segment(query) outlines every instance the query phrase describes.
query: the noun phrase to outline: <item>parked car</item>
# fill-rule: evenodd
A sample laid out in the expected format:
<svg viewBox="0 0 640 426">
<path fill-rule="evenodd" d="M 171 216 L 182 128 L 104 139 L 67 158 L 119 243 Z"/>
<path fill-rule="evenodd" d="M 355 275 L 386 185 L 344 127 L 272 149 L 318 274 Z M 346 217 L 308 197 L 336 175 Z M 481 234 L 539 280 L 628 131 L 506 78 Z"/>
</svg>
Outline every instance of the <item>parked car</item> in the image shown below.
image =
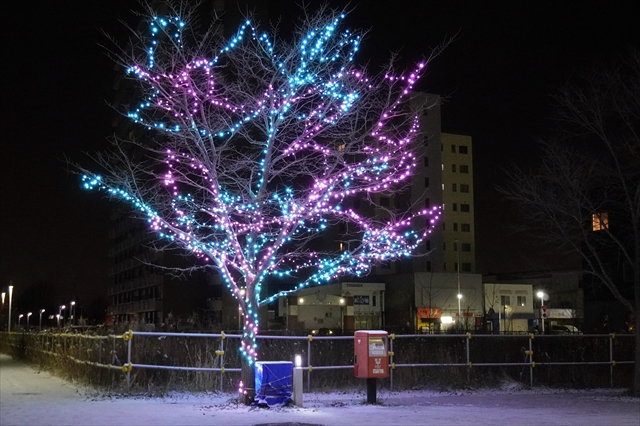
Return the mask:
<svg viewBox="0 0 640 426">
<path fill-rule="evenodd" d="M 550 334 L 582 334 L 582 332 L 576 327 L 572 325 L 552 325 L 550 329 Z"/>
</svg>

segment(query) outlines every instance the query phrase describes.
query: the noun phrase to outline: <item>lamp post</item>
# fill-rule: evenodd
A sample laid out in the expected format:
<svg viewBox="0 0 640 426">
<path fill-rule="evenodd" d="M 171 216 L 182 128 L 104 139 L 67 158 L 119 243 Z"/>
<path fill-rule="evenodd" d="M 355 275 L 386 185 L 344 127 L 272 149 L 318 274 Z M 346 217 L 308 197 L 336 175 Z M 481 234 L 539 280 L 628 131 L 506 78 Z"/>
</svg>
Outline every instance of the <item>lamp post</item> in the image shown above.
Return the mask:
<svg viewBox="0 0 640 426">
<path fill-rule="evenodd" d="M 42 329 L 42 315 L 45 311 L 45 309 L 40 309 L 39 314 L 39 331 L 43 330 Z"/>
<path fill-rule="evenodd" d="M 544 335 L 545 332 L 544 317 L 543 306 L 544 308 L 544 301 L 545 293 L 541 291 L 538 291 L 537 294 L 541 301 L 540 313 L 540 317 L 542 326 L 541 331 Z"/>
<path fill-rule="evenodd" d="M 59 319 L 63 320 L 61 321 L 63 322 L 64 320 L 63 311 L 66 307 L 66 305 L 61 305 L 59 309 Z"/>
<path fill-rule="evenodd" d="M 56 314 L 57 325 L 59 329 L 60 326 L 60 314 Z"/>
<path fill-rule="evenodd" d="M 27 317 L 27 331 L 29 331 L 29 321 L 30 317 L 32 314 L 32 312 L 28 312 Z"/>
<path fill-rule="evenodd" d="M 4 309 L 4 305 L 6 296 L 6 292 L 2 292 L 1 295 L 1 299 L 2 303 L 0 311 L 0 313 L 3 313 Z"/>
<path fill-rule="evenodd" d="M 20 329 L 20 323 L 21 319 L 24 315 L 23 314 L 19 314 L 18 319 L 18 329 Z"/>
<path fill-rule="evenodd" d="M 13 285 L 9 285 L 8 289 L 9 291 L 9 300 L 8 319 L 8 332 L 12 331 L 11 330 L 11 321 L 12 299 L 13 289 Z"/>
<path fill-rule="evenodd" d="M 75 301 L 71 301 L 70 303 L 70 307 L 69 314 L 70 323 L 73 327 L 75 320 L 75 306 L 76 302 Z"/>
<path fill-rule="evenodd" d="M 455 239 L 457 254 L 457 287 L 458 309 L 458 319 L 460 322 L 461 318 L 461 299 L 462 297 L 460 289 L 460 244 L 458 239 Z"/>
</svg>

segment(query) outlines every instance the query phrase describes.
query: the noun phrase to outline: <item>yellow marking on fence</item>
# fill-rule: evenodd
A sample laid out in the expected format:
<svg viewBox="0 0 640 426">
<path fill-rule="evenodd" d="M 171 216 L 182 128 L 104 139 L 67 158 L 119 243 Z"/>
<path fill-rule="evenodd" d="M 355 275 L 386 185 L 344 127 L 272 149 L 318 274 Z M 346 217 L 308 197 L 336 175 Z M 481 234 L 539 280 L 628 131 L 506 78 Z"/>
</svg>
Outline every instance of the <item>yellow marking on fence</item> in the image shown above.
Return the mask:
<svg viewBox="0 0 640 426">
<path fill-rule="evenodd" d="M 123 332 L 122 339 L 125 341 L 131 340 L 133 336 L 133 331 L 131 330 L 129 330 L 124 333 Z"/>
</svg>

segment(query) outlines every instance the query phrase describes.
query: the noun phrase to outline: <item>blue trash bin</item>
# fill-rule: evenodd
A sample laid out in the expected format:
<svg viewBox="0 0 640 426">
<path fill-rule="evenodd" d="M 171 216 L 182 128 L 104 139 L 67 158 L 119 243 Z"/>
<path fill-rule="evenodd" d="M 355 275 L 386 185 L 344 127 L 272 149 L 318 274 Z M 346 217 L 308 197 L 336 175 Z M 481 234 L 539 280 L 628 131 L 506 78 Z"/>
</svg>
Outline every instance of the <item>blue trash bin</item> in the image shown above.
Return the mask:
<svg viewBox="0 0 640 426">
<path fill-rule="evenodd" d="M 254 369 L 255 373 L 255 387 L 256 391 L 254 405 L 262 406 L 275 407 L 283 406 L 292 401 L 292 383 L 293 363 L 285 361 L 260 361 L 255 363 Z"/>
</svg>

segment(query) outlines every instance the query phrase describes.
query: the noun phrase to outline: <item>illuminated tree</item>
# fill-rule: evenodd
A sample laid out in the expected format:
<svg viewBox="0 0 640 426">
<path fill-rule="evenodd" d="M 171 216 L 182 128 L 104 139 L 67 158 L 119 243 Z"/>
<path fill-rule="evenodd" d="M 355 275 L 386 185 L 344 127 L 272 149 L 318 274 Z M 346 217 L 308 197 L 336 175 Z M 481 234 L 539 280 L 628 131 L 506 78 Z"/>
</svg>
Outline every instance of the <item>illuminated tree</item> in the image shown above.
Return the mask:
<svg viewBox="0 0 640 426">
<path fill-rule="evenodd" d="M 198 257 L 194 267 L 209 267 L 219 273 L 244 313 L 242 352 L 249 366 L 256 360 L 259 307 L 300 288 L 328 283 L 343 275 L 364 276 L 374 264 L 411 255 L 438 219 L 439 210 L 416 208 L 376 215 L 352 208 L 349 199 L 373 203 L 372 193 L 389 194 L 410 177 L 416 160 L 410 145 L 418 130 L 418 115 L 408 111 L 406 99 L 427 64 L 419 63 L 414 71 L 402 76 L 391 75 L 392 67 L 372 78 L 354 60 L 362 37 L 359 33 L 339 29 L 346 15 L 321 8 L 317 14 L 305 14 L 293 42 L 271 38 L 246 20 L 229 42 L 217 43 L 215 25 L 196 35 L 188 17 L 176 12 L 163 18 L 149 13 L 149 34 L 136 34 L 135 42 L 116 56 L 136 83 L 140 99 L 126 115 L 145 130 L 143 137 L 113 140 L 113 149 L 95 157 L 102 171 L 98 174 L 82 167 L 84 188 L 104 190 L 110 197 L 128 202 L 160 238 Z M 323 244 L 322 235 L 344 224 L 343 249 Z M 267 280 L 297 280 L 290 290 L 268 295 L 263 294 Z"/>
</svg>

